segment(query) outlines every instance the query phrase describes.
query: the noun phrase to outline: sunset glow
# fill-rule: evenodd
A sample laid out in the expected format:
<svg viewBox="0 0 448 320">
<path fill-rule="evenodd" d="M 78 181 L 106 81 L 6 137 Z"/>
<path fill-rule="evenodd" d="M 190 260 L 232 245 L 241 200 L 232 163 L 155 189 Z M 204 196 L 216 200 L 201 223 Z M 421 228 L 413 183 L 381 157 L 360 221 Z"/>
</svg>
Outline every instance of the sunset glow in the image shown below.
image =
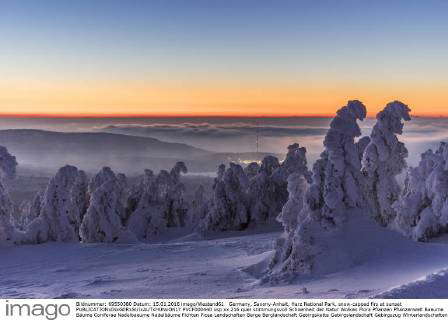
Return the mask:
<svg viewBox="0 0 448 320">
<path fill-rule="evenodd" d="M 127 1 L 125 10 L 121 1 L 81 1 L 77 2 L 31 1 L 25 5 L 15 1 L 6 1 L 0 21 L 3 49 L 0 58 L 0 114 L 30 116 L 117 116 L 121 115 L 148 116 L 214 115 L 219 116 L 295 116 L 331 115 L 350 98 L 363 100 L 372 116 L 390 100 L 401 99 L 411 107 L 414 115 L 448 116 L 448 46 L 445 40 L 448 35 L 447 3 L 442 1 L 414 2 L 386 2 L 330 1 L 317 5 L 303 1 L 193 1 Z"/>
</svg>

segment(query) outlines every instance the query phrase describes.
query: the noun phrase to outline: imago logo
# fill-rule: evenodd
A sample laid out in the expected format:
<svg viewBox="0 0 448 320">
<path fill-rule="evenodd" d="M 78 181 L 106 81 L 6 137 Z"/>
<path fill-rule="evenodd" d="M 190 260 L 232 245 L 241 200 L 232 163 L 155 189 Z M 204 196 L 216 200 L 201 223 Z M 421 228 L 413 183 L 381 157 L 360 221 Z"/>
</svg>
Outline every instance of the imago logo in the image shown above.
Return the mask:
<svg viewBox="0 0 448 320">
<path fill-rule="evenodd" d="M 21 303 L 9 302 L 9 300 L 6 300 L 5 316 L 14 319 L 19 319 L 27 317 L 38 319 L 57 320 L 60 316 L 64 317 L 70 315 L 70 306 L 67 304 L 41 304 Z"/>
</svg>

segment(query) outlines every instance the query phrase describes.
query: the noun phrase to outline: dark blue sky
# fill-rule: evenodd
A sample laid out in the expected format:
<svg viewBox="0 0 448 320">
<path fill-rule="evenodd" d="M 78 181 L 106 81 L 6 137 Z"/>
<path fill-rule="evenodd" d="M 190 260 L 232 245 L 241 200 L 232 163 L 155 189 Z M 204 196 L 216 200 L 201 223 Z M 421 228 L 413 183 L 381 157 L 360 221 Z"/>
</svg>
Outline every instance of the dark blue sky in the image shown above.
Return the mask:
<svg viewBox="0 0 448 320">
<path fill-rule="evenodd" d="M 40 81 L 50 84 L 63 81 L 92 81 L 141 82 L 151 85 L 195 84 L 199 87 L 205 83 L 221 86 L 260 85 L 267 87 L 284 86 L 304 86 L 328 88 L 335 82 L 348 89 L 381 86 L 378 90 L 388 97 L 383 88 L 397 85 L 397 93 L 413 92 L 416 87 L 423 86 L 427 92 L 429 85 L 427 79 L 437 82 L 437 86 L 447 82 L 448 30 L 448 1 L 365 1 L 323 0 L 319 1 L 213 0 L 149 0 L 145 1 L 87 0 L 66 1 L 56 0 L 5 0 L 0 3 L 0 71 L 5 81 L 16 84 Z M 424 98 L 410 99 L 418 105 Z M 222 99 L 217 99 L 217 104 L 222 105 Z M 31 98 L 28 106 L 36 102 Z M 375 93 L 368 92 L 367 99 Z M 24 107 L 24 102 L 14 104 Z M 447 99 L 439 106 L 446 106 Z"/>
</svg>

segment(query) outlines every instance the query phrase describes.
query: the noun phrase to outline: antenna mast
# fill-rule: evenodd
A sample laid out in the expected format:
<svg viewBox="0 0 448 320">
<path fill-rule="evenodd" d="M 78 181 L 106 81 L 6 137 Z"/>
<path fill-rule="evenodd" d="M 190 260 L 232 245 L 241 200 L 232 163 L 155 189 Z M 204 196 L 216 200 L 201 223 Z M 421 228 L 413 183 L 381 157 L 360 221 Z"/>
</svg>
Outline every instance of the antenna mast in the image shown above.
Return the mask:
<svg viewBox="0 0 448 320">
<path fill-rule="evenodd" d="M 259 151 L 259 124 L 257 119 L 255 123 L 256 125 L 256 152 L 258 155 Z"/>
</svg>

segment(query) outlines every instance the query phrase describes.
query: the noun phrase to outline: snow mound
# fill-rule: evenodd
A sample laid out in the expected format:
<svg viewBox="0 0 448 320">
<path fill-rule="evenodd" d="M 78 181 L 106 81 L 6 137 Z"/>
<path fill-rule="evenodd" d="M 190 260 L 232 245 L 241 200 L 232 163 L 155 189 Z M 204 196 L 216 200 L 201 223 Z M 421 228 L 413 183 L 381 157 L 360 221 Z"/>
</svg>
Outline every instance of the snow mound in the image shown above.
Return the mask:
<svg viewBox="0 0 448 320">
<path fill-rule="evenodd" d="M 315 276 L 328 274 L 352 268 L 367 262 L 380 252 L 395 251 L 391 244 L 398 247 L 412 247 L 413 243 L 395 232 L 383 228 L 373 222 L 366 212 L 362 212 L 358 209 L 349 209 L 347 213 L 347 221 L 338 228 L 323 229 L 318 221 L 308 218 L 294 236 L 293 243 L 290 254 L 284 263 L 271 265 L 271 269 L 265 281 L 280 281 L 285 280 L 289 281 L 297 277 L 311 274 Z"/>
<path fill-rule="evenodd" d="M 426 276 L 422 279 L 394 288 L 374 296 L 373 298 L 384 299 L 415 299 L 419 298 L 430 299 L 444 299 L 448 298 L 448 269 L 444 269 Z"/>
</svg>

